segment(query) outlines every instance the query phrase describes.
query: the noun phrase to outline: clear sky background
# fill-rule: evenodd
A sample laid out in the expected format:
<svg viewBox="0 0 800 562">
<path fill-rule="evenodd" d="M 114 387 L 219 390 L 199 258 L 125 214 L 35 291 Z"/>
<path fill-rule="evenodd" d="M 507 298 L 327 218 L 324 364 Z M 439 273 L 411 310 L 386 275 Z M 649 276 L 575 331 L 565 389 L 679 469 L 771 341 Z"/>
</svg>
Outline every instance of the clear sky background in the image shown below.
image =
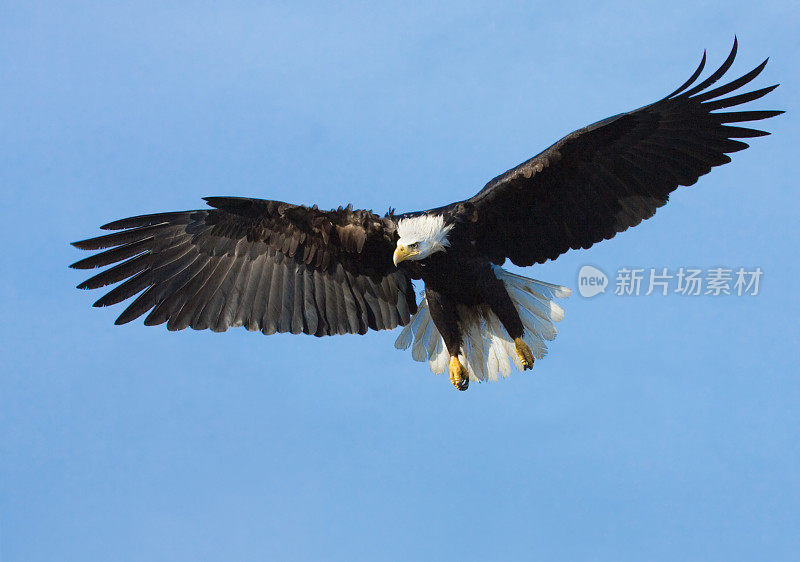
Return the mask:
<svg viewBox="0 0 800 562">
<path fill-rule="evenodd" d="M 0 559 L 5 561 L 166 560 L 795 560 L 800 547 L 800 395 L 798 227 L 800 24 L 796 2 L 500 2 L 437 3 L 8 2 L 0 13 L 0 129 L 2 370 L 0 397 Z M 73 289 L 85 276 L 66 267 L 84 255 L 67 243 L 96 234 L 103 222 L 140 213 L 198 208 L 204 195 L 244 195 L 331 206 L 349 202 L 378 211 L 428 208 L 473 194 L 489 179 L 541 150 L 574 128 L 659 99 L 689 76 L 707 47 L 712 68 L 726 57 L 735 32 L 741 41 L 733 76 L 773 57 L 758 85 L 784 84 L 756 107 L 790 110 L 764 126 L 773 132 L 690 188 L 681 188 L 653 220 L 600 245 L 524 271 L 530 276 L 575 287 L 580 265 L 662 267 L 760 266 L 765 272 L 758 297 L 571 297 L 550 354 L 529 373 L 461 393 L 392 346 L 397 332 L 321 339 L 231 330 L 225 334 L 111 325 L 122 308 L 91 309 L 98 294 Z"/>
</svg>

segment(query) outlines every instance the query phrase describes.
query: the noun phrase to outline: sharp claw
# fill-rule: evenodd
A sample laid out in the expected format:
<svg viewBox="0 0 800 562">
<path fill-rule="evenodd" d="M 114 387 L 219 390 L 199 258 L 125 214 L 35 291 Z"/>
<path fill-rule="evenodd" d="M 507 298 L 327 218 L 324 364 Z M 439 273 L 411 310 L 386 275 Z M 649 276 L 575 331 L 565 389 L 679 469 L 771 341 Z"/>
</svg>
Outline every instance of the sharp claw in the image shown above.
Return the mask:
<svg viewBox="0 0 800 562">
<path fill-rule="evenodd" d="M 461 391 L 467 390 L 469 386 L 469 376 L 467 371 L 460 362 L 456 356 L 451 356 L 449 370 L 450 379 L 455 388 Z"/>
<path fill-rule="evenodd" d="M 533 368 L 534 361 L 534 357 L 528 345 L 520 338 L 516 338 L 514 340 L 516 352 L 523 366 L 523 370 L 528 370 Z"/>
</svg>

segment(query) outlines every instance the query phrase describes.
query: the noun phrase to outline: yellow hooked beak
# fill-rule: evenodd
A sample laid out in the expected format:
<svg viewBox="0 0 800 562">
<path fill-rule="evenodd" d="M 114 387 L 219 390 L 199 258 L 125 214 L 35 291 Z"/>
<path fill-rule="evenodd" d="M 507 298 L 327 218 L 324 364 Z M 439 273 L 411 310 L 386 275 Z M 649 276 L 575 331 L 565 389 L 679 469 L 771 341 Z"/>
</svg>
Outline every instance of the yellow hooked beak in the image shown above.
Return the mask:
<svg viewBox="0 0 800 562">
<path fill-rule="evenodd" d="M 395 266 L 412 256 L 419 254 L 419 250 L 411 249 L 403 245 L 397 245 L 397 246 L 393 254 L 393 262 Z"/>
</svg>

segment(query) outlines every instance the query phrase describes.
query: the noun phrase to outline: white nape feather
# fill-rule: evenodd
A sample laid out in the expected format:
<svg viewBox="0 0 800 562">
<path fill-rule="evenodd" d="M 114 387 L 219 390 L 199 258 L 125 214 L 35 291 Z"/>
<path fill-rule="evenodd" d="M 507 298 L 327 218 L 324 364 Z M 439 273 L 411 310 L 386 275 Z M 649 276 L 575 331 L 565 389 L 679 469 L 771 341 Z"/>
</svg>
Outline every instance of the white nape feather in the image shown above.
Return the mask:
<svg viewBox="0 0 800 562">
<path fill-rule="evenodd" d="M 399 236 L 398 245 L 409 247 L 418 243 L 418 253 L 408 259 L 416 260 L 423 259 L 433 253 L 444 250 L 450 245 L 447 236 L 454 224 L 445 225 L 443 215 L 421 215 L 415 217 L 405 218 L 398 220 L 397 231 Z"/>
<path fill-rule="evenodd" d="M 511 374 L 511 363 L 520 371 L 523 367 L 516 354 L 514 343 L 494 313 L 486 306 L 473 307 L 459 306 L 458 311 L 463 343 L 459 360 L 467 368 L 471 381 L 493 381 Z M 571 293 L 570 289 L 517 275 L 495 266 L 494 271 L 496 276 L 503 281 L 510 296 L 519 313 L 525 329 L 523 338 L 537 360 L 543 358 L 547 351 L 546 342 L 554 339 L 557 333 L 554 324 L 564 318 L 564 310 L 550 299 L 568 297 Z M 446 373 L 449 356 L 440 333 L 436 328 L 430 316 L 427 300 L 423 298 L 418 311 L 402 331 L 394 345 L 399 349 L 412 348 L 412 356 L 417 361 L 427 361 L 433 374 Z"/>
</svg>

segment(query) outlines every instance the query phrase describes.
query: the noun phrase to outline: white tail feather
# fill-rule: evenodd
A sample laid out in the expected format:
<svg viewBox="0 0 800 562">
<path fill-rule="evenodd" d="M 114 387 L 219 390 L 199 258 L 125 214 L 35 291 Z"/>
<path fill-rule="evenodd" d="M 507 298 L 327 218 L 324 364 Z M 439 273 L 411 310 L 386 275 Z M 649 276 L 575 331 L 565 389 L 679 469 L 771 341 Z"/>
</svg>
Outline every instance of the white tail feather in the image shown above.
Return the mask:
<svg viewBox="0 0 800 562">
<path fill-rule="evenodd" d="M 514 364 L 518 370 L 522 370 L 522 365 L 516 353 L 514 343 L 495 314 L 486 305 L 478 307 L 459 306 L 458 310 L 463 342 L 459 359 L 469 372 L 471 381 L 495 381 L 499 376 L 508 377 L 511 373 L 510 363 Z M 557 333 L 554 323 L 564 319 L 564 310 L 550 299 L 568 297 L 571 293 L 570 289 L 517 275 L 495 266 L 494 274 L 503 281 L 510 296 L 519 313 L 525 329 L 523 338 L 537 360 L 543 358 L 547 352 L 546 341 L 552 341 Z M 412 357 L 417 361 L 427 361 L 432 372 L 439 375 L 447 371 L 449 356 L 442 337 L 431 318 L 427 300 L 423 298 L 417 312 L 400 334 L 395 343 L 395 348 L 404 349 L 412 348 Z"/>
</svg>

